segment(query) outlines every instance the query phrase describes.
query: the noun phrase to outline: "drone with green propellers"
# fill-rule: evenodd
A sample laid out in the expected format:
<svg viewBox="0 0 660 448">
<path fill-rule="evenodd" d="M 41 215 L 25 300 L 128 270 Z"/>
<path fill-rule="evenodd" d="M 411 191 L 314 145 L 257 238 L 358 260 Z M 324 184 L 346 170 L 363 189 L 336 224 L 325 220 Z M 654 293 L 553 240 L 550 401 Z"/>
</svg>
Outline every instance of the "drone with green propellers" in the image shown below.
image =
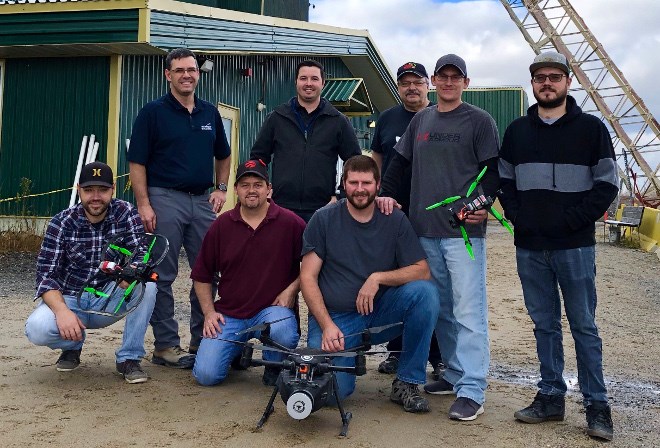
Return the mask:
<svg viewBox="0 0 660 448">
<path fill-rule="evenodd" d="M 503 226 L 513 235 L 514 231 L 508 221 L 495 209 L 492 206 L 496 198 L 484 195 L 478 195 L 476 198 L 468 202 L 463 202 L 461 208 L 456 212 L 452 206 L 447 209 L 452 215 L 449 220 L 452 227 L 460 229 L 467 251 L 471 259 L 474 260 L 474 255 L 471 242 L 464 225 L 467 216 L 478 210 L 485 209 Z M 488 167 L 484 167 L 473 182 L 470 185 L 465 196 L 451 196 L 439 202 L 426 207 L 426 210 L 432 210 L 439 207 L 443 207 L 454 203 L 459 200 L 469 198 L 476 189 L 487 170 Z"/>
<path fill-rule="evenodd" d="M 163 260 L 169 249 L 169 243 L 166 237 L 158 234 L 126 232 L 116 235 L 107 243 L 102 253 L 103 258 L 98 269 L 83 286 L 77 294 L 78 307 L 84 312 L 119 318 L 123 317 L 133 311 L 143 299 L 147 282 L 157 282 L 158 275 L 155 269 Z M 101 303 L 85 301 L 81 300 L 85 293 L 94 295 Z"/>
</svg>

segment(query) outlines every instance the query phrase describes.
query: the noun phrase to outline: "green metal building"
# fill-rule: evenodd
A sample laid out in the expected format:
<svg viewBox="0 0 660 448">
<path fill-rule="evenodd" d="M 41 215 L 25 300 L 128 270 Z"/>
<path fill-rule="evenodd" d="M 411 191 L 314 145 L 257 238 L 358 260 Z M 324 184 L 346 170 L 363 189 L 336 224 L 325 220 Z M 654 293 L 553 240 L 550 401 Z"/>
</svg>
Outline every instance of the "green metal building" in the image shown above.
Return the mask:
<svg viewBox="0 0 660 448">
<path fill-rule="evenodd" d="M 314 58 L 325 66 L 328 78 L 323 95 L 351 118 L 362 148 L 369 149 L 373 123 L 382 111 L 398 103 L 395 81 L 368 32 L 308 23 L 308 2 L 300 0 L 142 0 L 50 1 L 43 4 L 25 0 L 0 0 L 0 217 L 6 220 L 27 215 L 47 218 L 67 206 L 83 135 L 93 135 L 100 144 L 97 159 L 109 162 L 117 176 L 117 195 L 128 199 L 126 149 L 133 121 L 144 104 L 164 94 L 168 88 L 163 72 L 165 54 L 172 48 L 186 47 L 214 63 L 213 71 L 202 73 L 196 93 L 200 98 L 218 104 L 230 142 L 234 166 L 246 158 L 256 135 L 267 113 L 294 95 L 294 68 L 303 59 Z M 41 194 L 19 200 L 14 199 L 21 194 Z M 502 129 L 509 123 L 497 122 Z"/>
</svg>

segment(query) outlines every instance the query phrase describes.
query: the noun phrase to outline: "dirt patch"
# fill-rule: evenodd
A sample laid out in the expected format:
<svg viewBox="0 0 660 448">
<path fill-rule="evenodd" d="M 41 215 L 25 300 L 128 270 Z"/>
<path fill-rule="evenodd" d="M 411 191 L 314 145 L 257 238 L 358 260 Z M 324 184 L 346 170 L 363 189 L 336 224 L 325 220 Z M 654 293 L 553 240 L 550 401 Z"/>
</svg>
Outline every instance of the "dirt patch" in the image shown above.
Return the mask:
<svg viewBox="0 0 660 448">
<path fill-rule="evenodd" d="M 446 417 L 453 398 L 431 396 L 432 413 L 424 415 L 410 415 L 388 400 L 392 377 L 375 372 L 379 359 L 370 359 L 368 375 L 358 379 L 357 392 L 344 403 L 347 410 L 353 413 L 348 439 L 339 439 L 340 421 L 337 409 L 323 409 L 302 422 L 290 419 L 280 398 L 275 403 L 276 410 L 262 430 L 256 432 L 255 425 L 268 401 L 270 390 L 261 384 L 261 368 L 231 373 L 227 382 L 220 387 L 204 388 L 196 385 L 188 371 L 173 370 L 142 362 L 152 379 L 142 385 L 128 385 L 114 373 L 114 352 L 121 339 L 122 322 L 106 329 L 89 331 L 80 368 L 70 373 L 56 373 L 54 366 L 58 354 L 42 347 L 31 346 L 23 334 L 23 323 L 33 308 L 34 254 L 0 254 L 0 312 L 4 318 L 0 336 L 0 447 L 21 447 L 38 445 L 104 447 L 149 446 L 197 447 L 207 445 L 229 447 L 307 446 L 312 447 L 414 447 L 444 445 L 455 447 L 594 447 L 601 444 L 586 437 L 584 413 L 577 388 L 573 341 L 565 332 L 566 378 L 572 386 L 568 396 L 566 421 L 539 425 L 517 424 L 512 413 L 530 402 L 534 395 L 538 372 L 532 326 L 524 307 L 521 289 L 515 269 L 515 253 L 510 236 L 491 227 L 488 242 L 488 283 L 492 360 L 485 413 L 472 423 L 455 423 Z M 616 435 L 610 446 L 633 447 L 657 446 L 660 429 L 660 312 L 660 265 L 656 256 L 636 250 L 599 243 L 597 247 L 598 288 L 598 324 L 604 343 L 604 369 L 611 398 Z M 182 335 L 187 327 L 186 299 L 188 270 L 184 262 L 176 286 Z M 149 329 L 147 343 L 149 357 L 153 340 Z"/>
</svg>

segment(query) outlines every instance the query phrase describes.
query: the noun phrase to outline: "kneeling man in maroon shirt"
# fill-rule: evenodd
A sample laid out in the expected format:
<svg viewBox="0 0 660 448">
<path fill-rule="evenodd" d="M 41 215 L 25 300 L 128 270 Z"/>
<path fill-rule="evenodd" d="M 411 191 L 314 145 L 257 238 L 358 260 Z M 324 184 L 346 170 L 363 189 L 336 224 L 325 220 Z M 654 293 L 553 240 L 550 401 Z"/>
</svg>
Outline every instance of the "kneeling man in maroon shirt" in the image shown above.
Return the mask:
<svg viewBox="0 0 660 448">
<path fill-rule="evenodd" d="M 289 317 L 271 325 L 270 336 L 277 342 L 292 349 L 297 346 L 299 335 L 293 310 L 299 290 L 299 280 L 302 240 L 305 222 L 291 211 L 280 207 L 268 198 L 271 188 L 266 165 L 261 160 L 248 160 L 237 169 L 235 188 L 239 202 L 235 208 L 224 213 L 217 218 L 206 235 L 191 275 L 204 317 L 203 336 L 193 369 L 193 375 L 199 384 L 209 386 L 221 383 L 227 376 L 232 360 L 240 354 L 241 346 L 222 340 L 227 339 L 246 341 L 259 335 L 259 331 L 237 335 L 240 331 L 265 322 L 270 322 Z M 262 381 L 267 385 L 275 385 L 280 370 L 266 367 Z M 211 284 L 216 273 L 220 275 L 217 301 L 213 301 Z M 263 358 L 270 361 L 281 361 L 284 354 L 265 350 Z"/>
</svg>

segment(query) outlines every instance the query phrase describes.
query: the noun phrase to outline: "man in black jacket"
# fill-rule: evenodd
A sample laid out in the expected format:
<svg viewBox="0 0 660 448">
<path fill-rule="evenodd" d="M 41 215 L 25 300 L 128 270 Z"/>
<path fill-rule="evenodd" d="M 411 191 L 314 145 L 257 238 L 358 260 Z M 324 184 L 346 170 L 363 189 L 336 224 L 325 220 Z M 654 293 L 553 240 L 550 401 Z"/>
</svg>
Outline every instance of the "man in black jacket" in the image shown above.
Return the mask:
<svg viewBox="0 0 660 448">
<path fill-rule="evenodd" d="M 567 387 L 563 379 L 564 356 L 562 342 L 560 288 L 563 296 L 565 311 L 575 343 L 579 383 L 584 399 L 589 436 L 609 440 L 613 439 L 613 426 L 602 369 L 602 344 L 595 322 L 596 297 L 595 276 L 595 221 L 602 216 L 618 192 L 615 160 L 610 136 L 604 124 L 597 118 L 582 112 L 568 92 L 571 82 L 567 60 L 564 55 L 550 51 L 538 55 L 530 67 L 533 92 L 538 103 L 529 108 L 527 115 L 514 121 L 506 130 L 500 154 L 499 167 L 502 193 L 500 199 L 507 217 L 514 223 L 517 265 L 528 313 L 533 321 L 541 376 L 538 392 L 532 404 L 514 414 L 516 419 L 529 423 L 564 419 L 564 397 Z"/>
<path fill-rule="evenodd" d="M 336 169 L 338 156 L 344 161 L 353 156 L 362 154 L 354 131 L 348 119 L 325 99 L 320 97 L 325 81 L 325 74 L 322 64 L 308 59 L 298 64 L 296 74 L 296 96 L 286 103 L 279 106 L 267 116 L 258 134 L 250 154 L 250 159 L 261 159 L 267 164 L 272 161 L 272 174 L 273 198 L 277 204 L 291 210 L 307 222 L 316 210 L 330 202 L 336 201 Z"/>
</svg>

